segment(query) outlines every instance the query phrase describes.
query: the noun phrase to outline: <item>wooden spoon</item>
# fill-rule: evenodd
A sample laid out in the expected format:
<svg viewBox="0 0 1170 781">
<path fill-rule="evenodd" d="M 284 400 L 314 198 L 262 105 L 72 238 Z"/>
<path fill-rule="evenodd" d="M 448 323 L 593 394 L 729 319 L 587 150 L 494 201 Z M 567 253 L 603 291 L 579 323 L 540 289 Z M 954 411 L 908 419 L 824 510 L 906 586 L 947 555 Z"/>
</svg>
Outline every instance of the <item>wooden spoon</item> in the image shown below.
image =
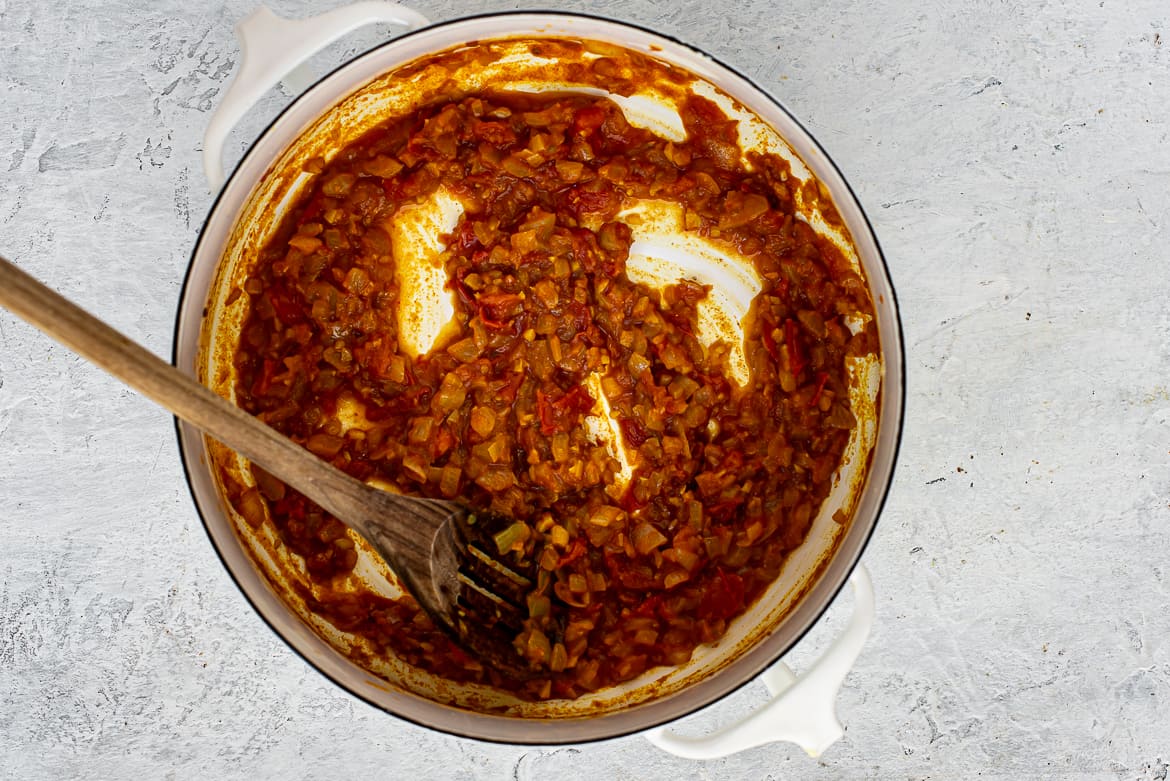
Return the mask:
<svg viewBox="0 0 1170 781">
<path fill-rule="evenodd" d="M 521 660 L 500 622 L 516 626 L 523 597 L 532 582 L 490 553 L 494 545 L 475 543 L 475 516 L 466 508 L 454 502 L 393 494 L 364 484 L 322 460 L 251 415 L 238 408 L 42 284 L 0 256 L 0 304 L 174 414 L 238 452 L 314 502 L 369 541 L 432 619 L 469 649 L 518 675 Z M 471 616 L 460 603 L 461 593 L 473 595 L 477 613 Z M 495 611 L 495 616 L 483 616 L 484 606 Z"/>
</svg>

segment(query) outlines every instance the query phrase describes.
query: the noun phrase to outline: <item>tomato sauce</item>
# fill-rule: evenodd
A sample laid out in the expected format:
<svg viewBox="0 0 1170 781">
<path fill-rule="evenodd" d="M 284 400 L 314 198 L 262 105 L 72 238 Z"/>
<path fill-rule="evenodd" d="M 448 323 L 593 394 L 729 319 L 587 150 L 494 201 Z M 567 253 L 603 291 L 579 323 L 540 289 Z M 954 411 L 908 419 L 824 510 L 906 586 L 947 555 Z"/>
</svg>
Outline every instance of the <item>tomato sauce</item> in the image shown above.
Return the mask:
<svg viewBox="0 0 1170 781">
<path fill-rule="evenodd" d="M 633 678 L 652 666 L 684 664 L 699 644 L 716 641 L 777 576 L 787 554 L 801 543 L 826 495 L 856 421 L 850 406 L 845 358 L 876 351 L 873 326 L 848 327 L 873 317 L 865 286 L 841 255 L 794 214 L 796 180 L 780 157 L 739 153 L 735 122 L 703 97 L 692 96 L 681 109 L 687 140 L 677 144 L 629 124 L 621 110 L 605 97 L 485 93 L 438 102 L 384 125 L 310 168 L 316 176 L 242 286 L 251 307 L 235 351 L 238 404 L 357 479 L 378 481 L 409 494 L 455 499 L 510 519 L 508 527 L 486 530 L 510 560 L 536 573 L 514 647 L 533 675 L 520 680 L 483 664 L 453 644 L 410 599 L 330 588 L 358 561 L 354 543 L 341 523 L 258 469 L 256 487 L 237 491 L 236 505 L 251 523 L 273 523 L 284 545 L 303 558 L 315 588 L 303 592 L 311 610 L 378 649 L 451 680 L 484 682 L 532 699 L 570 698 Z M 711 289 L 686 279 L 661 290 L 635 283 L 626 272 L 633 235 L 622 210 L 642 198 L 678 203 L 687 229 L 747 260 L 760 281 L 742 340 L 750 375 L 743 388 L 730 377 L 728 344 L 699 341 L 698 311 Z M 404 208 L 444 191 L 464 210 L 440 255 L 454 303 L 454 325 L 430 351 L 414 356 L 400 343 L 399 307 L 406 307 L 394 260 L 393 224 Z M 586 419 L 601 417 L 602 395 L 629 463 L 624 465 Z"/>
</svg>

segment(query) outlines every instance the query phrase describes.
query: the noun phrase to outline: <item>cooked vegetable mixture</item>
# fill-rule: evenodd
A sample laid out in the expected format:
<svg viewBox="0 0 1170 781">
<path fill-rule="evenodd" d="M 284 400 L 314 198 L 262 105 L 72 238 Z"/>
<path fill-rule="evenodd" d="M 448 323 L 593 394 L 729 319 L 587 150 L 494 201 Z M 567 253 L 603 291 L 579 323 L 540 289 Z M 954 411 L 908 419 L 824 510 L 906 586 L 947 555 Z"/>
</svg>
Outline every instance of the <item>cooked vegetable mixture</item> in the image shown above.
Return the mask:
<svg viewBox="0 0 1170 781">
<path fill-rule="evenodd" d="M 485 93 L 435 104 L 383 125 L 335 155 L 306 165 L 316 178 L 245 280 L 250 309 L 236 352 L 239 404 L 358 479 L 380 481 L 406 493 L 456 499 L 511 519 L 487 537 L 507 559 L 537 574 L 514 646 L 533 673 L 522 681 L 473 659 L 438 630 L 412 600 L 330 587 L 354 567 L 358 553 L 342 524 L 260 470 L 235 502 L 250 523 L 273 523 L 285 545 L 303 558 L 316 587 L 305 595 L 318 615 L 419 667 L 455 680 L 484 682 L 529 698 L 572 698 L 637 676 L 650 667 L 685 663 L 698 644 L 719 640 L 732 620 L 775 579 L 787 554 L 802 542 L 825 496 L 854 424 L 844 359 L 876 351 L 877 333 L 861 323 L 872 311 L 865 285 L 835 247 L 794 216 L 794 193 L 802 184 L 779 157 L 740 154 L 735 123 L 703 97 L 691 97 L 681 111 L 688 140 L 677 144 L 630 125 L 614 102 L 590 95 Z M 633 282 L 626 272 L 633 232 L 621 212 L 647 199 L 679 204 L 685 228 L 752 264 L 762 287 L 744 324 L 743 354 L 751 373 L 743 387 L 729 373 L 729 341 L 700 342 L 696 312 L 712 290 L 689 280 L 658 289 Z M 458 201 L 463 211 L 440 256 L 454 300 L 453 324 L 430 350 L 415 356 L 400 343 L 399 308 L 413 305 L 402 293 L 394 255 L 396 214 L 441 192 Z M 618 421 L 608 440 L 598 421 Z"/>
</svg>

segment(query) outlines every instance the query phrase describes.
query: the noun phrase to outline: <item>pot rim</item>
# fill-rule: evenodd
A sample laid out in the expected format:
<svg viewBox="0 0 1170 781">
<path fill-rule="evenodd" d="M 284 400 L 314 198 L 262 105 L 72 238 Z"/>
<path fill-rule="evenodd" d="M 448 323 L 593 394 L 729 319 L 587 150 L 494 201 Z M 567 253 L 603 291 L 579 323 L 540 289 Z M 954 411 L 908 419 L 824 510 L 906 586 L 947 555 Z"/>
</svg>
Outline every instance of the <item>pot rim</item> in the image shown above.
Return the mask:
<svg viewBox="0 0 1170 781">
<path fill-rule="evenodd" d="M 868 216 L 851 185 L 822 145 L 784 104 L 744 73 L 693 45 L 645 25 L 584 12 L 516 9 L 462 16 L 407 31 L 354 56 L 324 74 L 282 108 L 251 141 L 214 198 L 200 228 L 181 285 L 172 338 L 172 364 L 180 368 L 181 331 L 197 261 L 207 237 L 207 229 L 236 176 L 273 128 L 321 85 L 355 63 L 401 41 L 455 25 L 512 17 L 546 17 L 551 21 L 568 18 L 622 27 L 668 41 L 743 81 L 762 101 L 770 103 L 792 122 L 835 175 L 854 205 L 875 252 L 875 269 L 865 268 L 867 278 L 879 271 L 889 295 L 892 318 L 892 354 L 882 349 L 882 398 L 889 393 L 888 380 L 892 375 L 898 378 L 896 399 L 878 418 L 879 431 L 886 426 L 894 426 L 888 471 L 884 476 L 874 474 L 871 466 L 866 480 L 882 479 L 871 521 L 851 553 L 842 549 L 849 536 L 828 558 L 821 575 L 789 613 L 794 615 L 818 587 L 826 589 L 821 602 L 789 641 L 761 662 L 754 660 L 765 641 L 746 651 L 733 665 L 686 689 L 711 688 L 710 680 L 725 678 L 731 668 L 754 662 L 749 674 L 740 673 L 733 682 L 721 684 L 693 701 L 678 695 L 633 706 L 632 711 L 651 709 L 651 717 L 613 730 L 564 739 L 562 728 L 591 719 L 520 719 L 485 713 L 473 713 L 437 702 L 432 703 L 452 714 L 472 715 L 474 723 L 482 719 L 526 722 L 535 728 L 532 735 L 518 740 L 482 734 L 463 726 L 463 719 L 452 719 L 450 724 L 440 725 L 387 708 L 372 696 L 347 685 L 321 667 L 282 633 L 244 586 L 215 537 L 211 522 L 201 506 L 192 473 L 199 465 L 192 464 L 185 447 L 182 421 L 173 419 L 184 476 L 197 513 L 216 554 L 234 585 L 261 620 L 294 654 L 344 692 L 385 713 L 415 725 L 472 740 L 509 745 L 556 745 L 593 743 L 632 735 L 663 725 L 705 709 L 737 691 L 794 648 L 819 621 L 840 594 L 872 538 L 892 486 L 901 446 L 905 413 L 905 346 L 900 311 L 885 255 Z M 617 714 L 601 714 L 601 721 Z M 671 706 L 683 699 L 687 704 Z M 841 561 L 848 552 L 851 560 Z"/>
</svg>

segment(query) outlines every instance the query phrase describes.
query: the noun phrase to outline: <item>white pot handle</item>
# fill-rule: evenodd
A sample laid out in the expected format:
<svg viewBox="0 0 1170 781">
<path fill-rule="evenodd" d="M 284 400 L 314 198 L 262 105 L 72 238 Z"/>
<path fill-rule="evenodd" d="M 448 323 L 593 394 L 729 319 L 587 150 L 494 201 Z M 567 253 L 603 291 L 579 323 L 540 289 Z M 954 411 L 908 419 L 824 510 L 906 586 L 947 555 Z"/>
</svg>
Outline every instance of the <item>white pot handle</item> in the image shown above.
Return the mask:
<svg viewBox="0 0 1170 781">
<path fill-rule="evenodd" d="M 212 115 L 203 142 L 204 171 L 212 192 L 218 190 L 224 182 L 223 147 L 228 134 L 250 108 L 271 88 L 284 79 L 295 95 L 312 84 L 312 77 L 299 67 L 315 53 L 344 35 L 367 24 L 382 22 L 400 24 L 412 29 L 428 24 L 428 20 L 417 12 L 394 3 L 377 0 L 364 0 L 310 18 L 292 20 L 279 17 L 263 4 L 235 26 L 241 52 L 240 64 L 220 104 Z"/>
<path fill-rule="evenodd" d="M 845 733 L 835 711 L 836 699 L 844 680 L 857 658 L 873 624 L 875 612 L 873 587 L 868 571 L 859 563 L 850 578 L 855 600 L 854 611 L 849 624 L 829 648 L 803 676 L 798 676 L 781 660 L 761 675 L 773 699 L 742 720 L 709 735 L 698 737 L 680 736 L 663 727 L 648 731 L 644 736 L 655 746 L 677 756 L 693 759 L 710 759 L 725 756 L 768 743 L 782 741 L 796 743 L 812 757 L 818 757 Z"/>
</svg>

